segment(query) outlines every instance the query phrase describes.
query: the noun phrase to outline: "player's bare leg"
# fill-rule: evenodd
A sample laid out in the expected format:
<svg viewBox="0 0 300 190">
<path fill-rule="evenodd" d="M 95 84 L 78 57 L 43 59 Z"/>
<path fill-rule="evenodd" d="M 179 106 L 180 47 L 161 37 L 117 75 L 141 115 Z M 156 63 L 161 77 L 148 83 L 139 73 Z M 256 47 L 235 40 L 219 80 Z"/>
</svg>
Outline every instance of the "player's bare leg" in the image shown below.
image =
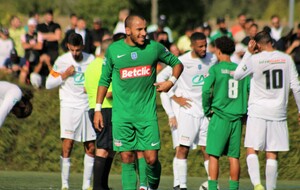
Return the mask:
<svg viewBox="0 0 300 190">
<path fill-rule="evenodd" d="M 209 173 L 210 179 L 208 183 L 208 189 L 213 190 L 217 190 L 218 182 L 217 183 L 219 172 L 219 157 L 218 157 L 211 155 L 209 157 Z"/>
<path fill-rule="evenodd" d="M 61 169 L 62 188 L 62 189 L 64 188 L 68 189 L 69 187 L 69 182 L 70 164 L 70 157 L 72 150 L 74 142 L 74 140 L 68 139 L 62 139 L 62 153 L 60 161 Z"/>
<path fill-rule="evenodd" d="M 229 189 L 231 190 L 235 190 L 233 189 L 238 190 L 239 188 L 239 184 L 240 170 L 240 166 L 239 159 L 237 158 L 229 157 L 230 168 L 230 172 Z"/>
<path fill-rule="evenodd" d="M 85 155 L 84 158 L 84 165 L 83 180 L 83 184 L 82 189 L 85 190 L 91 187 L 91 178 L 93 171 L 94 162 L 95 152 L 95 141 L 86 141 L 88 142 L 84 142 Z"/>
</svg>

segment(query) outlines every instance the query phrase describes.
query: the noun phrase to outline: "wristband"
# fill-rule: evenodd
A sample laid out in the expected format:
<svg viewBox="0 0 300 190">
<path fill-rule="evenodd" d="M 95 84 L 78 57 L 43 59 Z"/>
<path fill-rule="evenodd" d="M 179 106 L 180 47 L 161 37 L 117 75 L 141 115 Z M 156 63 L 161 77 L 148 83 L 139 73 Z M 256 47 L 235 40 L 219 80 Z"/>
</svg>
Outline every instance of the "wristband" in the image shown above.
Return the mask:
<svg viewBox="0 0 300 190">
<path fill-rule="evenodd" d="M 167 80 L 170 81 L 173 83 L 173 86 L 177 80 L 178 79 L 174 76 L 172 76 Z"/>
<path fill-rule="evenodd" d="M 102 104 L 98 103 L 96 103 L 94 111 L 96 112 L 97 111 L 101 111 Z"/>
</svg>

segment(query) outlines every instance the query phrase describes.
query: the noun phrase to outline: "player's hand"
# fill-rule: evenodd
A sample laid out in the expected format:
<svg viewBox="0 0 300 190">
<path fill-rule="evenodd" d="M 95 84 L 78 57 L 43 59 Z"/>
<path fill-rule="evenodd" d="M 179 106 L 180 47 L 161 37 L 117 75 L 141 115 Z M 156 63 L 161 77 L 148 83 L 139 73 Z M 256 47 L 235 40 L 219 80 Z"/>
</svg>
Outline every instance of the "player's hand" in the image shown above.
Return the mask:
<svg viewBox="0 0 300 190">
<path fill-rule="evenodd" d="M 95 129 L 99 131 L 102 131 L 103 127 L 104 129 L 103 117 L 101 111 L 97 111 L 95 112 L 94 113 L 94 121 L 93 119 Z"/>
<path fill-rule="evenodd" d="M 173 85 L 173 84 L 172 82 L 168 80 L 169 81 L 157 82 L 159 83 L 154 83 L 154 86 L 158 87 L 157 88 L 157 92 L 168 92 Z"/>
<path fill-rule="evenodd" d="M 248 51 L 252 54 L 254 54 L 256 51 L 256 47 L 257 45 L 255 40 L 250 40 L 248 44 Z"/>
<path fill-rule="evenodd" d="M 75 72 L 75 67 L 72 65 L 68 67 L 64 73 L 61 74 L 63 75 L 61 75 L 63 80 L 70 76 L 72 76 Z"/>
<path fill-rule="evenodd" d="M 169 120 L 169 124 L 170 128 L 177 128 L 177 121 L 175 115 L 174 117 L 170 117 Z"/>
<path fill-rule="evenodd" d="M 191 106 L 190 102 L 191 102 L 193 101 L 187 98 L 174 96 L 171 98 L 182 107 L 187 108 L 191 108 Z"/>
</svg>

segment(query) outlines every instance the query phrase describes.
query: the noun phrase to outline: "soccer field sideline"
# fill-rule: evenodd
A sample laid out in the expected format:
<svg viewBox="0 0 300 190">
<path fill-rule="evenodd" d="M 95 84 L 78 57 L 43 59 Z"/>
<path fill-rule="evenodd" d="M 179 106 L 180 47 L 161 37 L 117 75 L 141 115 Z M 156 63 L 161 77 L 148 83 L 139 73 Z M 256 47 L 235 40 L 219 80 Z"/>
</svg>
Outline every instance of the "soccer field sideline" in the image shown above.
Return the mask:
<svg viewBox="0 0 300 190">
<path fill-rule="evenodd" d="M 60 190 L 60 173 L 56 172 L 34 172 L 12 171 L 0 171 L 0 190 Z M 296 181 L 278 180 L 278 188 L 275 190 L 300 190 L 300 181 Z M 80 190 L 82 182 L 82 174 L 78 173 L 71 173 L 70 178 L 70 190 Z M 198 190 L 201 183 L 202 183 L 207 179 L 198 177 L 188 177 L 188 184 L 189 190 Z M 173 182 L 173 176 L 162 176 L 159 190 L 171 190 Z M 121 190 L 121 176 L 115 174 L 110 176 L 110 186 L 115 190 Z M 253 188 L 251 184 L 249 179 L 241 179 L 240 188 L 242 190 L 252 190 Z M 224 178 L 220 180 L 220 190 L 228 190 L 228 180 Z"/>
</svg>

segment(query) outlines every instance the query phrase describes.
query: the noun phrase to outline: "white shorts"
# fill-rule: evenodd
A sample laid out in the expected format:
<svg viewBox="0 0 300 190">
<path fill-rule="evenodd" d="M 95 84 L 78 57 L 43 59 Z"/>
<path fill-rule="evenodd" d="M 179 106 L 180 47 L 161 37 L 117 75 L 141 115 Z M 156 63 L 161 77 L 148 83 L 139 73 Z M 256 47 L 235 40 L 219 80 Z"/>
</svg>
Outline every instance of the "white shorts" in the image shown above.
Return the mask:
<svg viewBox="0 0 300 190">
<path fill-rule="evenodd" d="M 245 141 L 244 146 L 245 144 L 245 147 L 253 148 L 254 150 L 261 151 L 288 151 L 289 149 L 289 137 L 288 133 L 287 122 L 286 120 L 280 121 L 274 121 L 257 118 L 248 116 L 246 128 Z"/>
<path fill-rule="evenodd" d="M 88 109 L 87 111 L 79 109 L 67 108 L 64 107 L 60 109 L 60 132 L 61 138 L 71 139 L 76 141 L 81 142 L 91 141 L 96 139 L 96 134 L 91 122 L 89 118 Z"/>
<path fill-rule="evenodd" d="M 195 145 L 206 146 L 206 142 L 208 125 L 208 119 L 205 117 L 196 117 L 181 111 L 179 113 L 177 123 L 178 121 L 178 140 L 180 145 L 182 145 L 190 147 L 194 147 Z"/>
</svg>

